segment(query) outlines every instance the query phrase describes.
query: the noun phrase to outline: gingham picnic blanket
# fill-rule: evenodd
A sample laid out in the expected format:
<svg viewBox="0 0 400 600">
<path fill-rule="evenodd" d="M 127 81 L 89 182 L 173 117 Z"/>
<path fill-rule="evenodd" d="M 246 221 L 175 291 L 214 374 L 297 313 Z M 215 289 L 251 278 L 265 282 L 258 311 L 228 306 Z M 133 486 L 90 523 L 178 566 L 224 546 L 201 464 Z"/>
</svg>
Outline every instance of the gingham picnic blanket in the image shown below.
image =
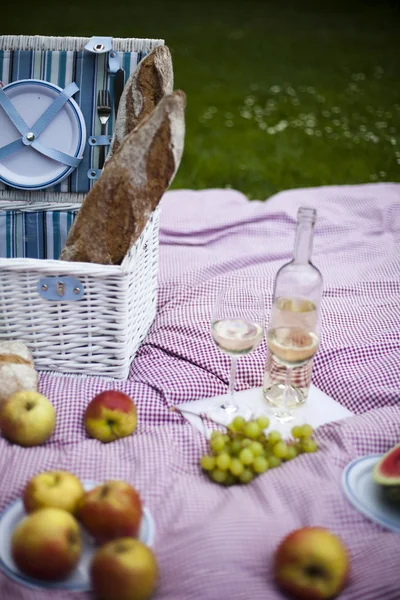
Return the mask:
<svg viewBox="0 0 400 600">
<path fill-rule="evenodd" d="M 57 412 L 57 430 L 49 443 L 36 449 L 23 449 L 0 439 L 0 511 L 20 494 L 28 478 L 42 470 L 64 468 L 87 480 L 124 479 L 137 487 L 156 520 L 155 550 L 162 574 L 156 600 L 259 600 L 284 598 L 273 584 L 272 553 L 281 539 L 293 529 L 309 525 L 324 526 L 341 535 L 351 554 L 352 579 L 340 597 L 344 600 L 399 600 L 399 536 L 369 521 L 351 507 L 342 493 L 340 482 L 343 467 L 355 457 L 383 452 L 400 441 L 400 184 L 373 185 L 299 190 L 280 193 L 266 203 L 248 202 L 242 194 L 230 190 L 178 191 L 167 193 L 162 202 L 159 302 L 156 320 L 136 358 L 127 382 L 42 374 L 39 389 L 53 401 Z M 226 392 L 229 361 L 215 347 L 209 331 L 212 307 L 220 287 L 243 280 L 264 285 L 267 313 L 271 305 L 273 281 L 277 270 L 291 256 L 297 208 L 301 205 L 315 206 L 318 212 L 313 261 L 321 269 L 325 282 L 322 309 L 322 339 L 313 370 L 313 383 L 359 416 L 323 426 L 316 432 L 322 448 L 315 455 L 306 455 L 262 476 L 247 486 L 224 489 L 208 481 L 199 470 L 198 461 L 206 446 L 206 439 L 170 407 L 175 404 Z M 139 425 L 136 435 L 107 445 L 85 437 L 81 414 L 93 395 L 107 388 L 119 388 L 132 396 L 138 405 Z M 84 593 L 35 591 L 19 585 L 0 573 L 0 600 L 85 599 Z M 266 345 L 261 345 L 253 354 L 239 360 L 237 390 L 261 385 Z"/>
</svg>

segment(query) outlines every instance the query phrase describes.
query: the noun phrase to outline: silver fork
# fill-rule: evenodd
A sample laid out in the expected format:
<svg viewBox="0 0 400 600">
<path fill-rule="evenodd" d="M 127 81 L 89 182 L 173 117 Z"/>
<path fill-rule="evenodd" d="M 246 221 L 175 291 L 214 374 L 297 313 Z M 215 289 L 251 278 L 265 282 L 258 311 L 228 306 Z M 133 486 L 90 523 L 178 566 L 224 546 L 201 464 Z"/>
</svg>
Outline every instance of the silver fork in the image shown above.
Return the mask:
<svg viewBox="0 0 400 600">
<path fill-rule="evenodd" d="M 97 114 L 101 124 L 101 135 L 106 135 L 107 131 L 107 124 L 110 118 L 111 114 L 111 100 L 109 91 L 105 90 L 101 90 L 98 92 L 97 103 Z M 105 148 L 107 148 L 103 145 L 100 146 L 99 165 L 99 169 L 103 168 L 105 160 Z"/>
</svg>

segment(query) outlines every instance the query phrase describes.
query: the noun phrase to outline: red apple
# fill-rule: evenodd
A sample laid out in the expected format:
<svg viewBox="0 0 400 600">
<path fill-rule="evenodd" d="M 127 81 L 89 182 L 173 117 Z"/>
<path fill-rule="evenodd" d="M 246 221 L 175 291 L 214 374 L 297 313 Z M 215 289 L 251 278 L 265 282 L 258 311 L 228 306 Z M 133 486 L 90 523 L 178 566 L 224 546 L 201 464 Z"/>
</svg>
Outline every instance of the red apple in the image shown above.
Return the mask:
<svg viewBox="0 0 400 600">
<path fill-rule="evenodd" d="M 85 411 L 84 420 L 87 433 L 92 437 L 104 442 L 110 442 L 120 438 L 128 436 L 136 430 L 137 420 L 136 408 L 131 398 L 127 395 L 119 391 L 113 390 L 109 390 L 96 395 L 92 400 Z"/>
<path fill-rule="evenodd" d="M 71 514 L 63 510 L 55 508 L 44 508 L 33 513 L 24 518 L 17 526 L 13 532 L 11 544 L 12 556 L 19 569 L 25 574 L 38 579 L 47 580 L 60 580 L 65 578 L 73 571 L 79 560 L 81 553 L 81 537 L 78 523 Z"/>
<path fill-rule="evenodd" d="M 137 537 L 142 517 L 142 503 L 139 494 L 135 489 L 125 482 L 116 480 L 106 482 L 85 493 L 77 513 L 78 519 L 99 544 L 120 537 Z"/>
<path fill-rule="evenodd" d="M 155 557 L 152 551 L 139 541 L 132 538 L 122 538 L 108 543 L 99 549 L 93 557 L 90 569 L 90 573 L 93 591 L 98 600 L 148 600 L 156 588 L 158 576 L 158 569 Z"/>
<path fill-rule="evenodd" d="M 49 400 L 38 392 L 32 391 L 20 391 L 13 394 L 5 401 L 0 406 L 0 429 L 5 437 L 10 441 L 23 446 L 33 446 L 42 444 L 51 436 L 55 428 L 55 409 Z"/>
<path fill-rule="evenodd" d="M 74 514 L 85 492 L 82 484 L 78 478 L 72 473 L 65 471 L 48 471 L 37 474 L 28 481 L 23 492 L 23 501 L 26 512 L 29 513 L 42 508 L 51 507 L 62 509 Z"/>
<path fill-rule="evenodd" d="M 275 554 L 274 561 L 274 570 L 277 583 L 284 591 L 288 592 L 295 598 L 301 600 L 325 600 L 333 598 L 338 595 L 344 586 L 349 572 L 349 560 L 347 551 L 342 541 L 334 534 L 326 529 L 318 527 L 306 527 L 292 532 L 281 542 Z"/>
</svg>

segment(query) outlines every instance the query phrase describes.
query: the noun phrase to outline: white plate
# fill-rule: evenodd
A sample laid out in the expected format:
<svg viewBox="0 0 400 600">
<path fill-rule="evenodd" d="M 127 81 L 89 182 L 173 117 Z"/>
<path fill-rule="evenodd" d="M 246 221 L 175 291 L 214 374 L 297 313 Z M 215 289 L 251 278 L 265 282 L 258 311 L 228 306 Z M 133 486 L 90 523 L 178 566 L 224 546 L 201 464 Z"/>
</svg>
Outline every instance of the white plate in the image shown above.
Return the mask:
<svg viewBox="0 0 400 600">
<path fill-rule="evenodd" d="M 376 454 L 362 457 L 354 460 L 347 465 L 342 474 L 342 486 L 348 499 L 357 510 L 373 521 L 390 530 L 400 533 L 400 509 L 396 509 L 385 502 L 381 496 L 379 486 L 373 481 L 372 472 L 375 464 L 383 455 Z"/>
<path fill-rule="evenodd" d="M 42 189 L 57 184 L 70 174 L 75 169 L 47 157 L 27 145 L 0 162 L 0 180 L 14 188 L 29 190 Z M 51 122 L 38 137 L 38 141 L 47 147 L 56 149 L 75 157 L 82 157 L 86 142 L 86 129 L 83 114 L 75 101 L 71 97 L 59 111 Z M 5 86 L 3 90 L 11 101 L 28 126 L 32 126 L 59 95 L 62 88 L 47 82 L 31 79 L 17 81 Z M 2 147 L 20 138 L 20 134 L 7 115 L 4 110 L 0 109 L 0 146 Z"/>
<path fill-rule="evenodd" d="M 82 555 L 79 564 L 71 575 L 66 580 L 55 582 L 46 582 L 35 579 L 23 574 L 14 563 L 11 554 L 11 537 L 13 532 L 18 524 L 26 515 L 21 498 L 10 505 L 3 513 L 0 518 L 0 569 L 4 572 L 11 578 L 20 583 L 32 588 L 61 589 L 80 592 L 90 591 L 89 565 L 96 548 L 90 536 L 81 529 L 83 545 Z M 154 541 L 155 525 L 153 518 L 149 510 L 144 507 L 138 538 L 142 542 L 151 548 Z M 89 490 L 99 484 L 93 482 L 85 481 L 83 483 L 85 490 Z"/>
</svg>

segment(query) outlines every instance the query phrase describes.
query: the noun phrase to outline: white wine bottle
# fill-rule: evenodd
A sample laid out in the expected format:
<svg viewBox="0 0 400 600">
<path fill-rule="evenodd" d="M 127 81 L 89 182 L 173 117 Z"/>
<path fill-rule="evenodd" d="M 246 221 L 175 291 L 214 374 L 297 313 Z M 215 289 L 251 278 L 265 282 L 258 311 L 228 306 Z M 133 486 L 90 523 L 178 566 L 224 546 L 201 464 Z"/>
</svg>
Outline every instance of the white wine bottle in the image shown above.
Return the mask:
<svg viewBox="0 0 400 600">
<path fill-rule="evenodd" d="M 318 322 L 323 283 L 321 272 L 311 263 L 313 233 L 316 217 L 316 209 L 301 207 L 298 212 L 296 235 L 293 259 L 278 271 L 275 282 L 272 307 L 267 338 L 267 355 L 264 376 L 264 398 L 272 405 L 286 411 L 304 403 L 307 397 L 311 382 L 313 358 L 318 349 L 319 343 Z"/>
</svg>

